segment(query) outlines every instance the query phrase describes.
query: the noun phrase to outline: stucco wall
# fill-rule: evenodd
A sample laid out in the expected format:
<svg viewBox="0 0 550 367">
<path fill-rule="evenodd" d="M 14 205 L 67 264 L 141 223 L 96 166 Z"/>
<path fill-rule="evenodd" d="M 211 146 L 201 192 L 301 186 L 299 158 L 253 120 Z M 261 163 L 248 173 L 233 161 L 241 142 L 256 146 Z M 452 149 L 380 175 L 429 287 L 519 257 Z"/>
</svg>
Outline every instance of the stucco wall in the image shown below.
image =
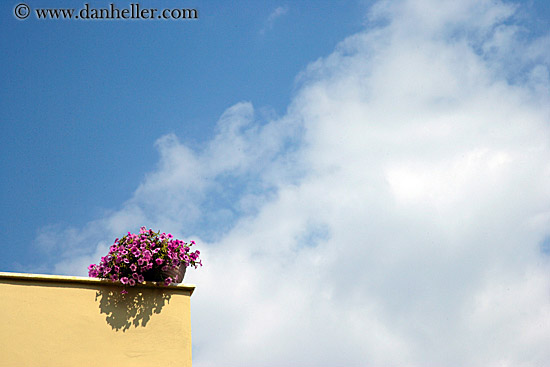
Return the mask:
<svg viewBox="0 0 550 367">
<path fill-rule="evenodd" d="M 194 289 L 193 285 L 181 285 L 165 287 L 154 284 L 128 288 L 129 294 L 120 295 L 121 286 L 102 280 L 79 277 L 50 276 L 30 274 L 0 273 L 0 366 L 56 366 L 191 366 L 191 340 L 190 297 Z"/>
</svg>

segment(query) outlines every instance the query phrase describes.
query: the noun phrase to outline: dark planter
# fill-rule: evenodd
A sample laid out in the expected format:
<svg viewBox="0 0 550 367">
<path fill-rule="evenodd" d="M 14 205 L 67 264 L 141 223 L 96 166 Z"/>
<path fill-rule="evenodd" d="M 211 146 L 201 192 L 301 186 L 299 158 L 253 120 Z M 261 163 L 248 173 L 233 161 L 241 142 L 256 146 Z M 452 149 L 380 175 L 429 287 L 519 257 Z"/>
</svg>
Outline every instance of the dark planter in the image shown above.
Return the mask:
<svg viewBox="0 0 550 367">
<path fill-rule="evenodd" d="M 143 274 L 146 281 L 163 282 L 169 277 L 171 277 L 173 283 L 181 283 L 183 280 L 186 271 L 186 267 L 183 261 L 178 268 L 174 269 L 171 268 L 166 271 L 161 271 L 163 270 L 158 269 L 154 271 L 152 270 L 147 272 Z"/>
<path fill-rule="evenodd" d="M 171 277 L 173 281 L 173 283 L 181 283 L 183 280 L 186 270 L 186 266 L 184 262 L 182 262 L 178 268 L 174 269 L 170 268 L 169 270 L 165 271 L 162 272 L 163 277 L 164 279 L 163 280 L 169 277 Z"/>
</svg>

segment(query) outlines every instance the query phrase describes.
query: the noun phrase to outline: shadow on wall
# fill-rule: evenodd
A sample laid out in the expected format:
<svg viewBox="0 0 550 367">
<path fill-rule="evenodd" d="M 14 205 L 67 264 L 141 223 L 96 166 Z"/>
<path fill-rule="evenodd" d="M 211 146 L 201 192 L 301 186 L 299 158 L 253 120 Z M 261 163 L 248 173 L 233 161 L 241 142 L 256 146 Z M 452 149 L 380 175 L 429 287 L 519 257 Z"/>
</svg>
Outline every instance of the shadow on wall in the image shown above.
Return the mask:
<svg viewBox="0 0 550 367">
<path fill-rule="evenodd" d="M 134 327 L 145 327 L 154 313 L 159 314 L 166 303 L 169 303 L 171 295 L 164 292 L 163 289 L 149 289 L 145 296 L 143 292 L 138 288 L 128 287 L 127 294 L 120 294 L 120 288 L 112 289 L 104 289 L 97 291 L 95 300 L 99 302 L 100 313 L 106 314 L 106 321 L 114 330 L 118 331 L 122 330 L 124 332 L 134 325 Z"/>
</svg>

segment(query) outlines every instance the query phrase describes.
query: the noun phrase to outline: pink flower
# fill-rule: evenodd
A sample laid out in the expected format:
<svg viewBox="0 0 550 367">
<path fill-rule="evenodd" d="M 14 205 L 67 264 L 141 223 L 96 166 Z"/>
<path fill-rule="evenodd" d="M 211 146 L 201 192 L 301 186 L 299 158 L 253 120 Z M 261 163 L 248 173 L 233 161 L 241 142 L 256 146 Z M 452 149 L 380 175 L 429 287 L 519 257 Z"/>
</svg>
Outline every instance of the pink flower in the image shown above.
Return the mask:
<svg viewBox="0 0 550 367">
<path fill-rule="evenodd" d="M 121 294 L 126 295 L 124 294 L 128 294 L 128 291 L 125 289 L 124 288 L 121 292 Z"/>
<path fill-rule="evenodd" d="M 171 277 L 169 277 L 165 279 L 164 284 L 165 285 L 167 286 L 171 284 L 172 282 L 173 281 Z"/>
<path fill-rule="evenodd" d="M 117 238 L 110 247 L 107 256 L 101 257 L 101 261 L 97 264 L 92 264 L 88 266 L 89 277 L 96 277 L 110 279 L 114 281 L 119 281 L 124 285 L 141 283 L 145 281 L 143 274 L 161 268 L 165 271 L 176 268 L 182 264 L 186 266 L 191 265 L 195 267 L 203 264 L 199 260 L 199 251 L 191 252 L 188 247 L 196 242 L 190 240 L 190 244 L 175 238 L 170 234 L 155 232 L 142 226 L 138 234 L 129 233 L 121 238 Z M 182 280 L 172 277 L 165 280 L 166 285 Z"/>
</svg>

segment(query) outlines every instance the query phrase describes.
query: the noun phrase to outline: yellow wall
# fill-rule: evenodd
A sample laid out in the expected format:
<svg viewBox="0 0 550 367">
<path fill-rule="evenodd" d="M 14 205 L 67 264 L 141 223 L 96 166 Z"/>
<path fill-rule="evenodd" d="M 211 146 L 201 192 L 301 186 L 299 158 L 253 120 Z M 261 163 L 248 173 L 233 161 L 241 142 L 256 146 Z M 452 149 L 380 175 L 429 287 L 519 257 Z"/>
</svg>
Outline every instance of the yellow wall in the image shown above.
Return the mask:
<svg viewBox="0 0 550 367">
<path fill-rule="evenodd" d="M 128 288 L 129 294 L 120 295 L 121 286 L 108 281 L 88 278 L 9 273 L 0 273 L 0 366 L 37 366 L 41 367 L 84 366 L 191 366 L 191 340 L 190 297 L 194 289 L 194 285 L 180 285 L 166 287 L 150 284 Z"/>
</svg>

